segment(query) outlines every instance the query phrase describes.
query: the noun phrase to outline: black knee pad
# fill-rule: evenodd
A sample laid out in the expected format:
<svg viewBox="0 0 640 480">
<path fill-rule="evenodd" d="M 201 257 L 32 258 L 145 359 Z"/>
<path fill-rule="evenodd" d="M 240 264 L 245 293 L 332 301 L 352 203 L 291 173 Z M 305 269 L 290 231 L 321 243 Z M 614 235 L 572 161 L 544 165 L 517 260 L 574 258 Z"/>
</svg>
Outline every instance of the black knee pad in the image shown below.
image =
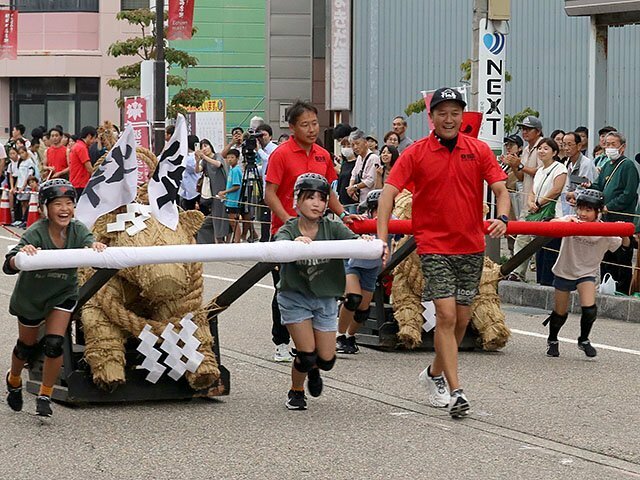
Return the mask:
<svg viewBox="0 0 640 480">
<path fill-rule="evenodd" d="M 594 323 L 597 317 L 597 305 L 592 305 L 594 306 L 582 307 L 581 322 L 590 325 Z"/>
<path fill-rule="evenodd" d="M 368 318 L 369 316 L 369 309 L 365 310 L 356 310 L 354 317 L 355 322 L 359 323 L 360 324 L 364 323 Z"/>
<path fill-rule="evenodd" d="M 30 363 L 36 358 L 39 352 L 39 344 L 28 345 L 21 341 L 22 340 L 18 340 L 13 350 L 14 355 L 20 360 Z"/>
<path fill-rule="evenodd" d="M 42 348 L 45 356 L 51 358 L 57 358 L 63 354 L 63 347 L 64 337 L 59 335 L 48 334 L 43 337 L 42 341 Z"/>
<path fill-rule="evenodd" d="M 316 364 L 317 356 L 316 352 L 307 352 L 297 351 L 293 366 L 296 370 L 302 373 L 306 373 L 310 371 Z"/>
<path fill-rule="evenodd" d="M 362 295 L 351 293 L 347 293 L 343 303 L 343 307 L 350 311 L 355 312 L 360 304 L 362 300 Z"/>
<path fill-rule="evenodd" d="M 554 311 L 552 311 L 549 317 L 543 321 L 543 326 L 547 326 L 547 324 L 551 323 L 551 326 L 560 329 L 565 323 L 569 314 L 561 315 Z"/>
<path fill-rule="evenodd" d="M 323 370 L 324 371 L 328 371 L 332 369 L 335 364 L 336 360 L 336 356 L 335 355 L 329 360 L 325 360 L 319 357 L 317 357 L 316 363 L 319 369 Z"/>
</svg>

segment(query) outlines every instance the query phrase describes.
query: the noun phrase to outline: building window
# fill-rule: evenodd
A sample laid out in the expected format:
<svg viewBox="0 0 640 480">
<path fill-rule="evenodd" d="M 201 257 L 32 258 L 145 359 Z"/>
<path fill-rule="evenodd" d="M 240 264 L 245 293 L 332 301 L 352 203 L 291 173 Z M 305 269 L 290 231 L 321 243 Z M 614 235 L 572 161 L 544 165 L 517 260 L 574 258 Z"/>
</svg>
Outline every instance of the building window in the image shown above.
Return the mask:
<svg viewBox="0 0 640 480">
<path fill-rule="evenodd" d="M 326 56 L 326 0 L 313 0 L 313 22 L 312 41 L 313 59 L 324 59 Z"/>
<path fill-rule="evenodd" d="M 18 11 L 22 13 L 37 12 L 99 12 L 99 0 L 14 0 L 13 4 Z"/>
<path fill-rule="evenodd" d="M 150 0 L 121 0 L 121 11 L 129 10 L 133 10 L 146 8 L 150 8 Z"/>
<path fill-rule="evenodd" d="M 48 78 L 25 77 L 25 78 L 11 78 L 11 126 L 21 122 L 26 126 L 27 136 L 34 127 L 43 126 L 50 128 L 56 125 L 61 125 L 65 131 L 74 134 L 87 125 L 98 126 L 99 78 L 68 78 L 64 77 Z"/>
</svg>

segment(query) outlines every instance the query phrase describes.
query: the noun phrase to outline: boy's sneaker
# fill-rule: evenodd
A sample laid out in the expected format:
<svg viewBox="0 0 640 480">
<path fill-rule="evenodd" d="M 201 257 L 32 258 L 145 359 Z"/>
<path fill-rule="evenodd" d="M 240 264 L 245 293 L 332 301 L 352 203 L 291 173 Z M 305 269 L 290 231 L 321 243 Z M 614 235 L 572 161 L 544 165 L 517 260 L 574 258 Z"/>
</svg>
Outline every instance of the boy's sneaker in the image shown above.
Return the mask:
<svg viewBox="0 0 640 480">
<path fill-rule="evenodd" d="M 306 410 L 307 406 L 306 399 L 305 395 L 303 391 L 298 391 L 290 390 L 288 393 L 288 398 L 285 404 L 288 410 Z"/>
<path fill-rule="evenodd" d="M 443 408 L 449 405 L 451 398 L 447 388 L 445 379 L 443 375 L 435 376 L 430 376 L 430 366 L 423 370 L 419 376 L 419 382 L 423 384 L 428 390 L 428 400 L 430 405 L 437 408 Z"/>
<path fill-rule="evenodd" d="M 23 407 L 22 385 L 19 387 L 12 387 L 8 382 L 9 371 L 7 373 L 6 377 L 7 399 L 7 403 L 13 411 L 21 411 Z"/>
<path fill-rule="evenodd" d="M 345 349 L 348 347 L 347 342 L 346 335 L 342 334 L 343 335 L 338 335 L 336 338 L 336 352 L 339 353 L 345 353 Z"/>
<path fill-rule="evenodd" d="M 586 356 L 592 358 L 597 356 L 597 351 L 591 344 L 589 340 L 585 340 L 587 341 L 579 341 L 578 344 L 578 348 L 584 352 Z"/>
<path fill-rule="evenodd" d="M 548 341 L 547 344 L 547 350 L 546 355 L 550 357 L 559 357 L 559 342 L 557 341 Z"/>
<path fill-rule="evenodd" d="M 320 375 L 320 372 L 318 368 L 312 368 L 308 373 L 307 386 L 309 393 L 312 397 L 318 397 L 321 395 L 323 388 L 323 381 Z"/>
<path fill-rule="evenodd" d="M 43 395 L 39 395 L 36 399 L 36 415 L 43 417 L 52 417 L 51 401 L 50 397 Z"/>
<path fill-rule="evenodd" d="M 276 346 L 274 356 L 274 362 L 292 362 L 293 359 L 290 353 L 288 344 L 283 343 Z"/>
<path fill-rule="evenodd" d="M 459 418 L 468 415 L 470 405 L 462 389 L 457 389 L 451 392 L 451 398 L 448 409 L 450 414 L 452 418 Z"/>
</svg>

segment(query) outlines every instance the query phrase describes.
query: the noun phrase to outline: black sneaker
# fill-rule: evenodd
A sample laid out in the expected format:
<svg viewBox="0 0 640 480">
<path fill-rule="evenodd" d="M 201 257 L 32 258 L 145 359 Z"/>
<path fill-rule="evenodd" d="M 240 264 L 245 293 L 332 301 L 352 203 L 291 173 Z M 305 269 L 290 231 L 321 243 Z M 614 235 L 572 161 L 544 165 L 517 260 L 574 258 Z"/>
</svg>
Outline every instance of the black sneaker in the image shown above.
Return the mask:
<svg viewBox="0 0 640 480">
<path fill-rule="evenodd" d="M 550 357 L 559 357 L 559 342 L 557 341 L 548 341 L 547 344 L 547 350 L 546 355 Z"/>
<path fill-rule="evenodd" d="M 450 416 L 453 418 L 459 418 L 467 415 L 470 408 L 470 405 L 467 398 L 462 389 L 456 389 L 451 392 L 451 397 L 448 408 Z"/>
<path fill-rule="evenodd" d="M 288 399 L 284 405 L 290 410 L 306 410 L 307 406 L 306 399 L 304 392 L 291 390 L 288 393 Z"/>
<path fill-rule="evenodd" d="M 587 357 L 592 358 L 597 356 L 597 351 L 591 344 L 589 340 L 585 340 L 587 341 L 579 341 L 578 344 L 578 348 L 583 351 Z"/>
<path fill-rule="evenodd" d="M 323 381 L 320 375 L 320 372 L 318 368 L 314 368 L 308 372 L 307 386 L 309 393 L 312 397 L 318 397 L 321 395 L 323 387 Z"/>
<path fill-rule="evenodd" d="M 345 353 L 345 348 L 347 348 L 347 340 L 345 335 L 344 334 L 342 335 L 338 335 L 336 338 L 336 352 L 339 353 Z"/>
<path fill-rule="evenodd" d="M 13 411 L 17 411 L 18 412 L 22 410 L 23 406 L 22 385 L 19 387 L 13 387 L 9 385 L 8 380 L 9 373 L 8 371 L 6 377 L 7 399 L 7 403 Z"/>
<path fill-rule="evenodd" d="M 43 417 L 52 417 L 51 401 L 50 397 L 43 395 L 39 395 L 36 399 L 36 415 Z"/>
<path fill-rule="evenodd" d="M 356 338 L 355 336 L 351 336 L 346 338 L 346 346 L 343 352 L 343 353 L 348 354 L 356 354 L 359 352 L 359 348 L 356 342 Z"/>
</svg>

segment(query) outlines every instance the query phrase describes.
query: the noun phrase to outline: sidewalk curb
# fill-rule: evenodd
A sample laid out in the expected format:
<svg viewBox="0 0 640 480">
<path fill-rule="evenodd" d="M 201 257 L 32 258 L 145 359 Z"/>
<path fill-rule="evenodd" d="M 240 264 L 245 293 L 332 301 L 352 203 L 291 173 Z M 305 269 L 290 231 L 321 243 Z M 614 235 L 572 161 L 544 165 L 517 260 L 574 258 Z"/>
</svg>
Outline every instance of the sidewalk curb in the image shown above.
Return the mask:
<svg viewBox="0 0 640 480">
<path fill-rule="evenodd" d="M 536 307 L 551 311 L 554 306 L 554 288 L 521 282 L 516 282 L 503 280 L 498 283 L 501 302 L 515 305 Z M 598 308 L 598 317 L 609 318 L 634 323 L 640 323 L 640 299 L 632 297 L 625 297 L 596 294 L 596 304 Z M 579 299 L 576 292 L 572 292 L 569 311 L 573 313 L 581 313 Z"/>
</svg>

